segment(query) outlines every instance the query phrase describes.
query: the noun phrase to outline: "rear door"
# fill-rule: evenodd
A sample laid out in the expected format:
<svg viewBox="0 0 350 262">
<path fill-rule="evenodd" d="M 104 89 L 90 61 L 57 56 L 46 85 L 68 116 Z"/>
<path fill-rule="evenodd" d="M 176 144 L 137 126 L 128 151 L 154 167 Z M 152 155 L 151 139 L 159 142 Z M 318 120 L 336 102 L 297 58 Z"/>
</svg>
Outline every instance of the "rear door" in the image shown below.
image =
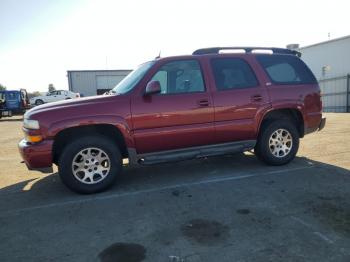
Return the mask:
<svg viewBox="0 0 350 262">
<path fill-rule="evenodd" d="M 216 143 L 220 143 L 243 140 L 252 140 L 256 139 L 256 117 L 259 111 L 270 106 L 269 97 L 266 88 L 258 78 L 252 67 L 252 62 L 248 56 L 236 57 L 215 57 L 210 60 L 210 64 L 212 71 L 212 84 L 215 88 L 212 95 L 215 108 L 215 135 Z"/>
<path fill-rule="evenodd" d="M 204 145 L 214 142 L 214 128 L 213 124 L 214 118 L 214 113 L 211 98 L 203 77 L 200 62 L 194 59 L 181 60 L 166 62 L 159 65 L 157 70 L 150 80 L 156 80 L 160 82 L 161 86 L 161 94 L 146 96 L 142 94 L 137 95 L 132 98 L 131 105 L 134 137 L 138 153 L 145 153 Z"/>
<path fill-rule="evenodd" d="M 17 91 L 10 91 L 6 92 L 6 106 L 8 110 L 16 110 L 21 107 L 20 106 L 19 92 Z"/>
</svg>

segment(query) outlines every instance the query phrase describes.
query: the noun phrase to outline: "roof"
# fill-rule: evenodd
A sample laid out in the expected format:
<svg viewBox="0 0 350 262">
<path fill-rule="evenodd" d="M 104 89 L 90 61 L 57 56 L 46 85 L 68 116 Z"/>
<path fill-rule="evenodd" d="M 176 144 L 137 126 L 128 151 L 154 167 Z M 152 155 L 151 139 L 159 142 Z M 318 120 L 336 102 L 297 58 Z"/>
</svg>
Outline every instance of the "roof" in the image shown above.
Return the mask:
<svg viewBox="0 0 350 262">
<path fill-rule="evenodd" d="M 128 71 L 132 71 L 132 69 L 118 69 L 116 70 L 67 70 L 67 72 L 117 72 Z"/>
<path fill-rule="evenodd" d="M 350 35 L 346 35 L 348 36 L 345 36 L 329 40 L 313 44 L 299 48 L 298 50 L 306 49 L 307 48 L 316 46 L 326 44 L 333 42 L 344 40 L 350 38 Z"/>
<path fill-rule="evenodd" d="M 265 51 L 271 51 L 273 55 L 274 54 L 282 54 L 295 55 L 300 56 L 301 54 L 297 51 L 284 48 L 268 47 L 212 47 L 208 48 L 204 48 L 193 51 L 193 55 L 199 55 L 216 54 L 220 54 L 220 51 L 224 51 L 226 50 L 230 51 L 234 50 L 239 51 L 244 50 L 245 53 L 251 53 L 251 54 L 264 52 Z"/>
<path fill-rule="evenodd" d="M 10 90 L 4 89 L 6 90 L 0 90 L 0 92 L 20 92 L 20 90 Z"/>
</svg>

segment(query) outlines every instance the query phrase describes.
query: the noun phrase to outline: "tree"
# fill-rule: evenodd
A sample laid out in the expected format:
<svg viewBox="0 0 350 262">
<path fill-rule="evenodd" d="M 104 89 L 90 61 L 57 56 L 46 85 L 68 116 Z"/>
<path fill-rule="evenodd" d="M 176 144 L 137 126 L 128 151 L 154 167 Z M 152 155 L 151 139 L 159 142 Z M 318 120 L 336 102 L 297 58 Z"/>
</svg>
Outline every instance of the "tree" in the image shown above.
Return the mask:
<svg viewBox="0 0 350 262">
<path fill-rule="evenodd" d="M 27 94 L 29 99 L 35 97 L 39 96 L 42 94 L 38 91 L 33 91 L 35 92 L 28 92 Z"/>
<path fill-rule="evenodd" d="M 0 91 L 5 90 L 6 90 L 6 87 L 4 85 L 0 84 Z"/>
<path fill-rule="evenodd" d="M 48 87 L 48 90 L 50 93 L 56 90 L 53 84 L 51 82 Z"/>
</svg>

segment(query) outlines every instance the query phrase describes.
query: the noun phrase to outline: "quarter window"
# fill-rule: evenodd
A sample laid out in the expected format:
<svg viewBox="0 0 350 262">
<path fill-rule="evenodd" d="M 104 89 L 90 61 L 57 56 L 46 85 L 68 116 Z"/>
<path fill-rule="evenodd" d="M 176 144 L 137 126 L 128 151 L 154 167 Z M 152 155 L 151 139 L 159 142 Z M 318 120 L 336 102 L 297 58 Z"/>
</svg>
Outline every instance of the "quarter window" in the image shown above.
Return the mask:
<svg viewBox="0 0 350 262">
<path fill-rule="evenodd" d="M 215 59 L 212 59 L 211 63 L 213 70 L 217 90 L 225 90 L 247 88 L 258 86 L 258 82 L 254 73 L 249 65 L 243 60 L 239 58 L 219 58 Z"/>
<path fill-rule="evenodd" d="M 312 84 L 317 82 L 317 81 L 312 73 L 302 60 L 295 56 L 287 55 L 258 55 L 257 58 L 258 61 L 262 66 L 270 78 L 273 83 L 278 84 Z"/>
<path fill-rule="evenodd" d="M 185 60 L 179 61 L 170 62 L 162 66 L 158 71 L 153 77 L 152 80 L 156 80 L 160 82 L 161 88 L 161 94 L 176 94 L 181 93 L 204 92 L 205 90 L 204 83 L 199 63 L 195 60 Z"/>
</svg>

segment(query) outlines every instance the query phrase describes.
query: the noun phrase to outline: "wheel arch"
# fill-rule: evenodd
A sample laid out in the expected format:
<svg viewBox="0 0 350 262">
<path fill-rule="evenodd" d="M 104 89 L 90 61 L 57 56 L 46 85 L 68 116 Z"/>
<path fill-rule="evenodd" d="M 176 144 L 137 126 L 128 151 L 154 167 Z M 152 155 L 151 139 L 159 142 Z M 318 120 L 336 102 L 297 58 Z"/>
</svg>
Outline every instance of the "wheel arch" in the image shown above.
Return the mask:
<svg viewBox="0 0 350 262">
<path fill-rule="evenodd" d="M 304 137 L 305 130 L 304 127 L 304 118 L 302 112 L 300 108 L 290 107 L 286 107 L 288 108 L 273 108 L 265 112 L 261 118 L 259 124 L 257 133 L 259 134 L 261 129 L 264 125 L 267 122 L 279 119 L 286 119 L 290 120 L 294 122 L 299 134 L 300 138 Z"/>
<path fill-rule="evenodd" d="M 80 137 L 91 135 L 98 135 L 106 137 L 110 139 L 118 147 L 123 158 L 127 158 L 128 156 L 127 143 L 125 138 L 121 130 L 117 126 L 110 124 L 93 124 L 89 125 L 75 126 L 64 129 L 60 131 L 55 135 L 53 139 L 54 141 L 52 151 L 53 163 L 57 164 L 60 156 L 62 153 L 66 145 L 68 145 L 71 140 L 82 138 Z"/>
</svg>

